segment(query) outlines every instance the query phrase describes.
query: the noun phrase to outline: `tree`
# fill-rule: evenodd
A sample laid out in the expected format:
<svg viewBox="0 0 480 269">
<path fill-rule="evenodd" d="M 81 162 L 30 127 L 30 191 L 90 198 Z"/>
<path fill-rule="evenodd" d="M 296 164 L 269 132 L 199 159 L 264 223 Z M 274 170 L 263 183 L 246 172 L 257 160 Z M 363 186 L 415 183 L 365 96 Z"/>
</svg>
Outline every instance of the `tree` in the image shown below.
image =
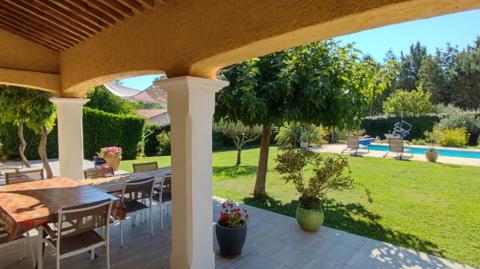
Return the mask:
<svg viewBox="0 0 480 269">
<path fill-rule="evenodd" d="M 398 76 L 397 81 L 396 88 L 408 90 L 415 90 L 419 83 L 419 71 L 423 60 L 427 54 L 426 47 L 422 46 L 419 41 L 415 44 L 411 44 L 409 54 L 405 55 L 402 54 L 400 58 L 400 67 Z"/>
<path fill-rule="evenodd" d="M 227 122 L 219 121 L 214 127 L 216 131 L 218 131 L 231 138 L 234 143 L 237 150 L 236 166 L 238 167 L 241 163 L 241 153 L 243 148 L 247 143 L 252 142 L 256 140 L 261 136 L 262 132 L 262 128 L 259 126 L 254 126 L 252 127 L 243 125 L 241 122 Z"/>
<path fill-rule="evenodd" d="M 46 148 L 47 136 L 54 124 L 55 118 L 55 106 L 49 100 L 51 94 L 41 91 L 30 89 L 3 85 L 0 90 L 0 107 L 2 107 L 2 116 L 0 119 L 0 123 L 10 123 L 18 127 L 18 136 L 20 141 L 19 154 L 25 167 L 30 167 L 30 163 L 25 156 L 24 151 L 27 145 L 23 133 L 24 127 L 28 127 L 41 136 L 38 151 L 48 178 L 53 177 L 46 153 Z"/>
<path fill-rule="evenodd" d="M 221 71 L 220 76 L 228 80 L 231 84 L 216 94 L 216 119 L 222 119 L 228 122 L 235 122 L 239 121 L 248 126 L 262 125 L 262 135 L 259 162 L 254 192 L 255 196 L 266 196 L 265 188 L 271 129 L 274 124 L 282 124 L 286 121 L 294 121 L 304 123 L 310 123 L 327 127 L 343 127 L 358 123 L 367 103 L 367 99 L 363 91 L 363 85 L 355 79 L 358 61 L 358 54 L 351 44 L 342 46 L 337 42 L 329 40 L 322 42 L 316 42 L 287 50 L 274 53 L 250 60 L 228 67 Z"/>
<path fill-rule="evenodd" d="M 437 57 L 433 57 L 429 55 L 425 57 L 419 70 L 419 76 L 420 82 L 424 90 L 432 94 L 432 102 L 437 103 L 448 104 L 451 99 L 449 95 L 448 85 L 447 85 L 443 70 L 441 67 L 441 64 Z"/>
<path fill-rule="evenodd" d="M 374 107 L 377 100 L 387 88 L 391 85 L 392 81 L 396 78 L 397 73 L 398 65 L 396 61 L 392 60 L 387 61 L 384 66 L 378 64 L 372 59 L 365 59 L 357 66 L 357 71 L 358 83 L 364 86 L 364 91 L 368 99 L 368 115 L 372 116 L 374 111 Z"/>
<path fill-rule="evenodd" d="M 452 73 L 457 75 L 451 77 L 452 83 L 455 87 L 452 91 L 452 101 L 457 106 L 469 109 L 476 109 L 480 108 L 480 37 L 478 37 L 474 46 L 468 46 L 466 49 L 459 53 L 455 59 L 455 64 Z"/>
<path fill-rule="evenodd" d="M 386 101 L 383 104 L 385 114 L 391 114 L 403 116 L 418 115 L 427 113 L 431 113 L 433 110 L 433 106 L 430 100 L 431 93 L 425 93 L 420 85 L 416 90 L 411 91 L 403 90 L 398 90 L 388 97 Z"/>
<path fill-rule="evenodd" d="M 91 100 L 84 106 L 96 109 L 115 114 L 129 114 L 134 113 L 135 109 L 140 108 L 138 103 L 131 101 L 127 101 L 113 94 L 109 91 L 103 86 L 98 86 L 88 92 L 87 97 Z"/>
</svg>

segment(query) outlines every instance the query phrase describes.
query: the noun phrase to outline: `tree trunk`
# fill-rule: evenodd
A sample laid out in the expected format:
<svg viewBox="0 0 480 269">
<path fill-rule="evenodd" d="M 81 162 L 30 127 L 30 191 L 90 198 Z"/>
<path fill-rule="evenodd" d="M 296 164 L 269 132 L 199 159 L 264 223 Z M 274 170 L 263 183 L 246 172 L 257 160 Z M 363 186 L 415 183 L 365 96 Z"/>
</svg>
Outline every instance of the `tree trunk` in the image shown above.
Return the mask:
<svg viewBox="0 0 480 269">
<path fill-rule="evenodd" d="M 265 187 L 266 181 L 266 177 L 268 165 L 268 160 L 270 141 L 271 129 L 271 125 L 263 125 L 261 144 L 257 175 L 254 192 L 254 197 L 264 197 L 266 194 Z"/>
<path fill-rule="evenodd" d="M 46 150 L 47 144 L 47 139 L 49 131 L 46 127 L 47 126 L 42 126 L 41 129 L 41 135 L 39 143 L 38 152 L 43 164 L 43 168 L 44 168 L 46 172 L 47 178 L 52 178 L 53 174 L 51 168 L 49 164 Z"/>
<path fill-rule="evenodd" d="M 18 125 L 18 129 L 17 134 L 20 141 L 19 150 L 19 154 L 21 158 L 22 162 L 25 167 L 30 168 L 31 166 L 29 162 L 24 153 L 27 144 L 24 137 L 23 128 L 23 123 L 21 123 Z"/>
<path fill-rule="evenodd" d="M 241 148 L 237 148 L 237 154 L 236 165 L 234 165 L 238 167 L 241 163 L 241 156 L 242 148 L 240 147 Z"/>
</svg>

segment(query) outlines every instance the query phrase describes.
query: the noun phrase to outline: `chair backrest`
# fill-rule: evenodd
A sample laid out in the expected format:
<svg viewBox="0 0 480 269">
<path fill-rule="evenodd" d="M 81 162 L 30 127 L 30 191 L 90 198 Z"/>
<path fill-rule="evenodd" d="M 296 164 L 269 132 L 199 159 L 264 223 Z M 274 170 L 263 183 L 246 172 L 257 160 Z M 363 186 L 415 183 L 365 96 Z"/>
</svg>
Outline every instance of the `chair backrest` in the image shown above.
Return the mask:
<svg viewBox="0 0 480 269">
<path fill-rule="evenodd" d="M 359 149 L 360 145 L 359 147 L 359 138 L 356 136 L 348 136 L 347 139 L 347 146 L 352 149 Z"/>
<path fill-rule="evenodd" d="M 166 175 L 165 175 L 162 186 L 162 192 L 165 193 L 171 193 L 171 179 L 172 179 L 170 174 Z"/>
<path fill-rule="evenodd" d="M 105 177 L 114 176 L 114 169 L 111 167 L 95 167 L 97 168 L 92 168 L 84 170 L 84 175 L 85 179 L 90 179 L 101 178 Z"/>
<path fill-rule="evenodd" d="M 132 164 L 134 172 L 145 172 L 152 171 L 158 169 L 158 165 L 157 162 L 147 162 L 145 163 L 134 163 Z"/>
<path fill-rule="evenodd" d="M 105 227 L 106 231 L 104 237 L 108 236 L 108 229 L 110 222 L 112 203 L 111 198 L 96 202 L 74 207 L 60 209 L 58 213 L 58 218 L 57 229 L 52 233 L 48 233 L 54 238 L 58 238 L 57 243 L 57 247 L 61 247 L 59 245 L 62 237 L 69 237 L 77 234 L 96 229 L 96 228 Z"/>
<path fill-rule="evenodd" d="M 15 184 L 25 182 L 35 181 L 44 179 L 43 170 L 44 169 L 32 169 L 30 170 L 26 170 L 15 172 L 5 173 L 6 184 Z"/>
<path fill-rule="evenodd" d="M 403 139 L 401 138 L 389 138 L 389 150 L 393 152 L 404 152 L 404 148 Z"/>
<path fill-rule="evenodd" d="M 155 180 L 154 177 L 149 177 L 143 179 L 125 182 L 122 192 L 121 198 L 122 202 L 126 199 L 135 200 L 139 200 L 152 197 L 153 193 Z"/>
</svg>

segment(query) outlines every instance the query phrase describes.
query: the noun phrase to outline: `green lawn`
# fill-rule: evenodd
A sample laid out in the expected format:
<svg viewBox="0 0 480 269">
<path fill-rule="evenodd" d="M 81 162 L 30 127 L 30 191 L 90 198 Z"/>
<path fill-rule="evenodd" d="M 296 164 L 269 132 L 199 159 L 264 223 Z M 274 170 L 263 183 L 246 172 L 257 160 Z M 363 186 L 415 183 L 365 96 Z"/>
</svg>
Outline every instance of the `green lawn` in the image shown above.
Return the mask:
<svg viewBox="0 0 480 269">
<path fill-rule="evenodd" d="M 364 236 L 423 251 L 480 267 L 480 167 L 446 165 L 424 162 L 361 157 L 349 157 L 353 176 L 359 184 L 356 188 L 343 192 L 331 193 L 329 201 L 325 201 L 326 220 L 325 225 Z M 267 178 L 267 189 L 269 197 L 263 200 L 255 200 L 250 197 L 254 186 L 259 149 L 250 149 L 243 152 L 243 165 L 238 168 L 233 167 L 236 152 L 232 151 L 214 152 L 214 195 L 232 199 L 288 215 L 294 216 L 297 200 L 297 194 L 292 185 L 284 183 L 273 170 L 277 148 L 272 148 L 270 154 L 269 172 Z M 167 166 L 170 161 L 169 157 L 150 157 L 135 161 L 140 162 L 158 160 L 160 166 Z M 120 169 L 131 170 L 132 161 L 123 161 Z M 371 202 L 368 198 L 365 189 L 370 191 Z"/>
</svg>

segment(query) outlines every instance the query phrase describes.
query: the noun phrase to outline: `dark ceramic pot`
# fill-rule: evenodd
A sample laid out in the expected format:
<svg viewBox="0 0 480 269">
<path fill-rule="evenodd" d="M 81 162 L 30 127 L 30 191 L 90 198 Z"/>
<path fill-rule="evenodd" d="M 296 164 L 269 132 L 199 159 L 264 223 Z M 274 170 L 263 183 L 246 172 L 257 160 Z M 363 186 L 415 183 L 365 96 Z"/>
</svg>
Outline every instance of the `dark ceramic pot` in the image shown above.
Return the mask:
<svg viewBox="0 0 480 269">
<path fill-rule="evenodd" d="M 217 221 L 216 226 L 216 235 L 220 250 L 220 254 L 225 257 L 232 258 L 236 257 L 240 255 L 246 239 L 247 231 L 247 225 L 245 222 L 240 228 L 231 228 L 220 225 Z"/>
</svg>

